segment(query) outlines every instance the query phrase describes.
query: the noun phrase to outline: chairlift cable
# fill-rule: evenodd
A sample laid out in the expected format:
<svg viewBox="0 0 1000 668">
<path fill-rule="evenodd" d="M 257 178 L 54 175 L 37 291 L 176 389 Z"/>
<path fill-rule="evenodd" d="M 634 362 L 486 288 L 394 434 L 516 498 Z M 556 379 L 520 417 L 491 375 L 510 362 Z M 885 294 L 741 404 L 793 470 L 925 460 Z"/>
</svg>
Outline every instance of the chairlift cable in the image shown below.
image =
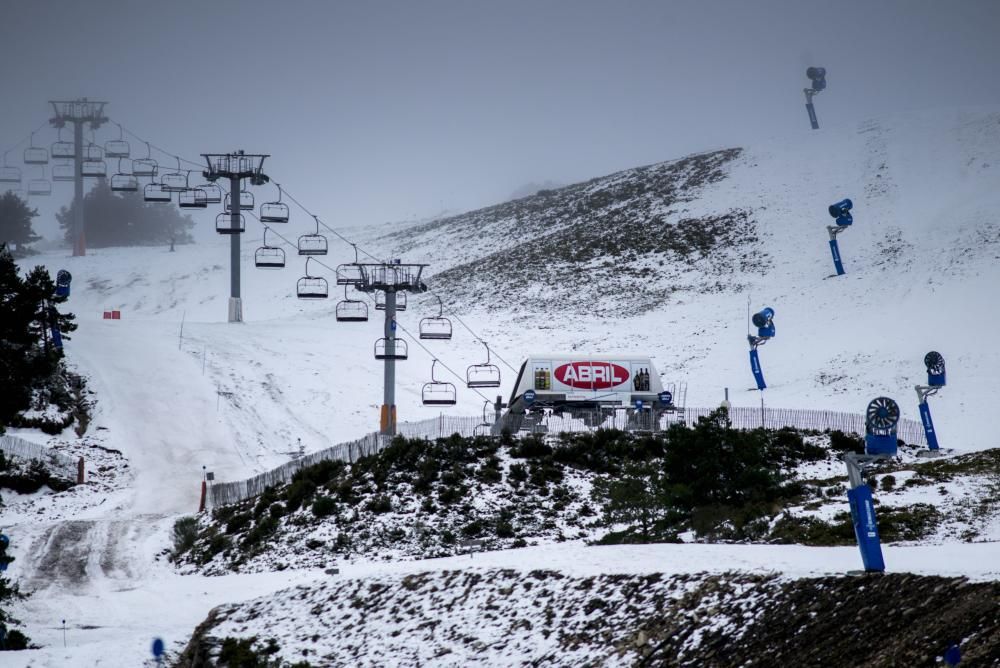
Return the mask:
<svg viewBox="0 0 1000 668">
<path fill-rule="evenodd" d="M 33 131 L 16 143 L 7 148 L 3 149 L 2 153 L 3 152 L 9 152 L 14 150 L 18 148 L 26 142 L 30 140 L 32 136 L 40 131 L 49 124 L 48 121 L 45 121 Z"/>
<path fill-rule="evenodd" d="M 282 187 L 282 192 L 303 211 L 314 218 L 324 227 L 346 243 L 352 246 L 357 251 L 378 262 L 384 262 L 384 260 L 375 256 L 359 246 L 322 221 L 293 196 L 288 190 Z M 485 341 L 485 339 L 476 332 L 459 316 L 450 308 L 446 315 L 452 317 L 468 331 L 476 340 Z M 517 373 L 518 369 L 513 366 L 494 350 L 492 351 L 494 356 L 512 372 Z M 428 288 L 427 292 L 439 297 L 434 289 Z"/>
<path fill-rule="evenodd" d="M 437 359 L 444 369 L 457 379 L 464 385 L 466 378 L 464 375 L 460 375 L 446 364 L 433 352 L 426 346 L 420 342 L 419 337 L 416 337 L 406 329 L 403 324 L 396 320 L 397 329 L 402 331 L 408 340 L 416 344 L 432 359 Z M 279 232 L 272 227 L 264 223 L 261 223 L 264 227 L 279 238 L 288 246 L 293 249 L 297 248 L 297 244 L 293 243 Z M 313 256 L 309 258 L 317 262 L 317 264 L 336 275 L 336 270 L 332 267 L 316 257 Z M 474 388 L 467 388 L 474 392 L 486 401 L 492 401 L 478 390 Z M 247 214 L 260 222 L 259 219 L 254 212 L 248 210 Z M 375 300 L 373 296 L 367 293 L 363 293 L 373 304 Z M 303 206 L 304 211 L 308 212 Z"/>
<path fill-rule="evenodd" d="M 176 160 L 184 162 L 197 167 L 199 171 L 203 170 L 206 165 L 202 162 L 197 162 L 183 158 L 176 154 L 170 152 L 151 142 L 147 141 L 132 131 L 128 128 L 117 122 L 110 119 L 108 120 L 116 125 L 126 133 L 138 141 L 151 147 L 163 154 Z"/>
</svg>

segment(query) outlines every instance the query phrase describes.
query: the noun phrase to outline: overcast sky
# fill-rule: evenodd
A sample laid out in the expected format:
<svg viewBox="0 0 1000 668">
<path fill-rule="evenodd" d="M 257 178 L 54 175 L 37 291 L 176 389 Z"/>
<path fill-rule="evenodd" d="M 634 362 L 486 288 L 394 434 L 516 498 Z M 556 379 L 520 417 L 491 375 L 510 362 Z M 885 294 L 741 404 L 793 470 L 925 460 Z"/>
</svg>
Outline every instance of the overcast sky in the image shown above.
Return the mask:
<svg viewBox="0 0 1000 668">
<path fill-rule="evenodd" d="M 821 125 L 843 125 L 890 112 L 932 107 L 1000 104 L 1000 1 L 786 2 L 493 1 L 455 0 L 372 2 L 217 0 L 202 2 L 0 0 L 0 145 L 11 146 L 52 115 L 47 100 L 85 96 L 108 101 L 107 114 L 137 134 L 184 157 L 237 148 L 273 154 L 265 170 L 332 225 L 368 224 L 478 207 L 503 200 L 527 183 L 568 183 L 701 150 L 758 142 L 774 136 L 808 130 L 802 94 L 808 64 L 828 69 L 828 90 L 816 99 Z M 70 201 L 71 184 L 55 184 L 55 195 L 42 211 Z M 37 143 L 50 145 L 55 131 L 45 128 Z M 101 142 L 117 131 L 107 125 L 99 135 Z"/>
</svg>

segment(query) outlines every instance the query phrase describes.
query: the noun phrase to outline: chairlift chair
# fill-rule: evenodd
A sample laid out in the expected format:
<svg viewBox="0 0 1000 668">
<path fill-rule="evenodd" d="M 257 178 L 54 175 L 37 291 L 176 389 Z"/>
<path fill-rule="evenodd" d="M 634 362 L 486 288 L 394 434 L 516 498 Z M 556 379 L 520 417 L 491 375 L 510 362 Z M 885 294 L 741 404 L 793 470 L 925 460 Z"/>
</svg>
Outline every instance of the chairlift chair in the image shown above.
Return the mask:
<svg viewBox="0 0 1000 668">
<path fill-rule="evenodd" d="M 328 243 L 325 236 L 318 234 L 306 234 L 299 237 L 297 246 L 299 255 L 307 256 L 320 255 L 326 255 L 328 251 Z"/>
<path fill-rule="evenodd" d="M 254 199 L 252 192 L 245 190 L 241 190 L 239 194 L 239 210 L 252 210 L 255 208 Z M 231 193 L 227 193 L 225 197 L 225 203 L 224 208 L 227 212 L 231 210 Z"/>
<path fill-rule="evenodd" d="M 448 406 L 457 404 L 457 394 L 455 386 L 451 383 L 442 381 L 436 381 L 434 374 L 434 369 L 438 361 L 436 358 L 432 363 L 431 381 L 423 385 L 422 392 L 422 404 L 426 406 Z"/>
<path fill-rule="evenodd" d="M 182 192 L 188 189 L 187 177 L 186 173 L 171 172 L 162 174 L 160 178 L 160 184 L 163 189 L 169 192 Z"/>
<path fill-rule="evenodd" d="M 289 220 L 289 207 L 281 201 L 282 197 L 282 190 L 280 184 L 275 183 L 279 191 L 279 196 L 277 201 L 263 203 L 260 208 L 260 213 L 259 218 L 262 223 L 287 223 Z"/>
<path fill-rule="evenodd" d="M 74 142 L 64 141 L 56 141 L 51 146 L 50 157 L 54 159 L 75 159 L 76 155 L 75 146 Z"/>
<path fill-rule="evenodd" d="M 274 246 L 268 246 L 266 238 L 268 228 L 265 226 L 263 242 L 263 245 L 255 250 L 255 265 L 257 268 L 270 269 L 279 269 L 285 267 L 285 253 L 282 248 Z"/>
<path fill-rule="evenodd" d="M 30 165 L 44 165 L 48 163 L 48 150 L 40 147 L 30 147 L 25 149 L 24 154 L 24 163 Z"/>
<path fill-rule="evenodd" d="M 0 183 L 5 183 L 20 184 L 22 180 L 20 168 L 4 166 L 0 168 Z"/>
<path fill-rule="evenodd" d="M 237 227 L 234 229 L 232 225 L 232 214 L 228 212 L 221 213 L 216 216 L 216 229 L 217 233 L 226 235 L 233 234 L 242 234 L 245 230 L 245 217 L 241 214 L 237 214 Z"/>
<path fill-rule="evenodd" d="M 114 140 L 109 140 L 105 142 L 104 149 L 105 156 L 108 158 L 130 158 L 130 146 L 123 136 L 124 132 L 122 126 L 116 123 L 119 128 L 119 138 Z"/>
<path fill-rule="evenodd" d="M 105 156 L 102 148 L 95 144 L 87 144 L 83 149 L 83 161 L 96 161 L 103 160 Z"/>
<path fill-rule="evenodd" d="M 344 285 L 344 300 L 337 303 L 335 312 L 336 320 L 340 322 L 364 322 L 368 321 L 368 306 L 365 301 L 358 299 L 350 299 L 347 293 L 348 286 Z"/>
<path fill-rule="evenodd" d="M 336 280 L 338 285 L 359 285 L 363 282 L 363 278 L 361 270 L 356 264 L 340 264 L 336 270 Z"/>
<path fill-rule="evenodd" d="M 407 293 L 404 291 L 396 291 L 396 312 L 405 311 L 407 307 Z M 376 310 L 386 310 L 387 306 L 386 301 L 386 294 L 382 291 L 377 291 L 376 293 L 375 306 Z"/>
<path fill-rule="evenodd" d="M 452 337 L 452 326 L 451 321 L 443 316 L 443 304 L 439 296 L 435 295 L 438 301 L 438 312 L 437 316 L 424 317 L 419 324 L 419 338 L 426 340 L 450 340 Z"/>
<path fill-rule="evenodd" d="M 329 288 L 328 283 L 325 278 L 317 276 L 311 276 L 308 271 L 308 263 L 311 258 L 307 258 L 306 263 L 306 274 L 297 281 L 297 297 L 300 299 L 326 299 L 329 294 Z"/>
<path fill-rule="evenodd" d="M 28 165 L 46 165 L 49 161 L 49 154 L 48 150 L 42 147 L 36 147 L 33 143 L 34 133 L 32 133 L 30 145 L 24 151 L 23 158 L 23 162 Z"/>
<path fill-rule="evenodd" d="M 314 255 L 327 255 L 328 251 L 328 242 L 325 236 L 319 234 L 319 222 L 318 217 L 314 216 L 316 223 L 316 233 L 306 234 L 299 237 L 297 246 L 299 255 L 309 256 Z"/>
<path fill-rule="evenodd" d="M 75 180 L 75 167 L 74 163 L 54 163 L 51 169 L 52 179 L 55 182 L 66 182 Z"/>
<path fill-rule="evenodd" d="M 83 177 L 106 178 L 107 176 L 107 170 L 106 163 L 102 160 L 83 160 L 81 167 L 81 174 Z"/>
<path fill-rule="evenodd" d="M 124 140 L 110 140 L 105 143 L 104 150 L 105 157 L 110 158 L 128 158 L 130 155 L 130 146 L 128 142 Z"/>
<path fill-rule="evenodd" d="M 46 179 L 33 179 L 28 182 L 27 193 L 28 195 L 41 196 L 47 196 L 51 195 L 52 186 L 50 181 Z"/>
<path fill-rule="evenodd" d="M 364 274 L 359 264 L 358 253 L 356 244 L 352 244 L 355 252 L 355 262 L 342 264 L 337 267 L 336 273 L 338 285 L 353 285 L 357 286 L 364 283 Z"/>
<path fill-rule="evenodd" d="M 149 143 L 146 143 L 147 151 L 147 156 L 143 158 L 132 160 L 132 172 L 135 177 L 155 177 L 158 172 L 158 162 L 151 157 L 151 149 Z"/>
<path fill-rule="evenodd" d="M 270 223 L 287 223 L 289 219 L 289 209 L 287 205 L 281 202 L 269 202 L 261 205 L 260 212 L 260 218 L 261 222 Z"/>
<path fill-rule="evenodd" d="M 500 387 L 501 383 L 501 376 L 499 367 L 490 362 L 490 351 L 488 345 L 484 342 L 482 342 L 487 351 L 487 359 L 485 363 L 472 365 L 467 368 L 467 387 L 471 389 Z"/>
<path fill-rule="evenodd" d="M 110 185 L 110 189 L 115 192 L 137 192 L 139 187 L 138 180 L 133 174 L 123 173 L 116 173 L 111 178 Z"/>
<path fill-rule="evenodd" d="M 382 338 L 376 341 L 374 349 L 374 356 L 376 360 L 385 360 L 389 359 L 398 360 L 406 360 L 408 357 L 408 351 L 406 341 L 398 338 L 393 340 L 394 344 L 392 354 L 388 350 L 388 338 Z"/>
<path fill-rule="evenodd" d="M 13 183 L 20 184 L 22 180 L 21 170 L 16 167 L 7 166 L 7 152 L 5 152 L 3 156 L 3 165 L 0 169 L 0 183 Z"/>
<path fill-rule="evenodd" d="M 160 178 L 160 184 L 163 190 L 170 192 L 182 192 L 188 189 L 188 172 L 181 170 L 179 157 L 176 157 L 177 163 L 177 171 L 162 174 Z"/>
<path fill-rule="evenodd" d="M 158 164 L 155 159 L 148 158 L 144 159 L 137 159 L 133 161 L 132 172 L 135 177 L 155 177 L 158 172 Z"/>
<path fill-rule="evenodd" d="M 204 191 L 206 195 L 206 204 L 217 204 L 222 202 L 223 194 L 221 187 L 215 183 L 208 182 L 197 186 L 197 189 Z"/>
<path fill-rule="evenodd" d="M 181 208 L 192 208 L 203 209 L 207 208 L 208 202 L 206 192 L 198 188 L 190 188 L 178 193 L 178 206 Z"/>
<path fill-rule="evenodd" d="M 144 186 L 143 195 L 145 202 L 154 202 L 158 203 L 171 202 L 172 195 L 169 191 L 164 191 L 158 183 L 152 183 Z"/>
</svg>

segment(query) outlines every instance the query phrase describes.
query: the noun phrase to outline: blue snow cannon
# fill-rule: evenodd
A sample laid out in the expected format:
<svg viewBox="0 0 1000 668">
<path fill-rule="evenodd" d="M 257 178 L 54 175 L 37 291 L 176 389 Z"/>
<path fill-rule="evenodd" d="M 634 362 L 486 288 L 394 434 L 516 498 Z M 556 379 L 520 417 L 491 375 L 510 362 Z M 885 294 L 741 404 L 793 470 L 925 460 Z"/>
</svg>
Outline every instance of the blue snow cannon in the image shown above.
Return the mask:
<svg viewBox="0 0 1000 668">
<path fill-rule="evenodd" d="M 931 351 L 925 355 L 924 361 L 928 376 L 927 385 L 931 387 L 944 387 L 946 384 L 946 375 L 945 362 L 943 357 L 938 351 Z"/>
<path fill-rule="evenodd" d="M 812 87 L 811 90 L 815 92 L 820 92 L 826 88 L 826 82 L 825 78 L 826 72 L 825 68 L 821 67 L 808 67 L 805 75 L 811 80 Z"/>
<path fill-rule="evenodd" d="M 10 544 L 10 540 L 8 536 L 0 532 L 0 572 L 7 570 L 9 564 L 13 559 L 6 555 L 6 551 Z"/>
<path fill-rule="evenodd" d="M 899 406 L 893 399 L 886 397 L 877 397 L 869 403 L 866 413 L 866 433 L 865 438 L 866 454 L 894 456 L 897 454 L 898 443 L 897 438 L 897 427 L 900 416 Z"/>
<path fill-rule="evenodd" d="M 70 288 L 72 277 L 70 273 L 66 270 L 59 270 L 57 273 L 55 295 L 62 297 L 70 297 Z"/>
<path fill-rule="evenodd" d="M 829 206 L 828 210 L 831 216 L 836 219 L 835 221 L 837 225 L 843 227 L 850 226 L 853 222 L 853 218 L 850 212 L 853 207 L 852 201 L 846 198 Z"/>
<path fill-rule="evenodd" d="M 775 327 L 773 321 L 774 311 L 771 307 L 766 307 L 752 316 L 752 324 L 758 328 L 758 338 L 773 338 L 775 335 Z"/>
</svg>

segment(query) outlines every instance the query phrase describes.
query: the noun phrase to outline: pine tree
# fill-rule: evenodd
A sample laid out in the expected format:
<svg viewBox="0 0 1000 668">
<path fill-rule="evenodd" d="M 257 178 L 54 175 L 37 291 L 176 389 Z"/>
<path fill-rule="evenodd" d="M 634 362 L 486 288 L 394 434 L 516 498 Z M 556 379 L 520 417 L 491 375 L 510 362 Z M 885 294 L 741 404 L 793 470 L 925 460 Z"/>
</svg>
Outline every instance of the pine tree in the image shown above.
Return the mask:
<svg viewBox="0 0 1000 668">
<path fill-rule="evenodd" d="M 59 370 L 63 353 L 49 345 L 51 325 L 55 322 L 64 335 L 76 330 L 75 317 L 71 313 L 60 314 L 57 307 L 66 301 L 66 297 L 55 296 L 55 284 L 45 267 L 36 267 L 23 279 L 19 276 L 17 266 L 5 246 L 0 245 L 0 311 L 3 315 L 0 322 L 0 424 L 8 424 L 15 415 L 29 407 L 32 391 Z"/>
<path fill-rule="evenodd" d="M 12 249 L 21 250 L 21 246 L 37 241 L 42 238 L 35 234 L 32 227 L 32 219 L 38 216 L 37 210 L 29 207 L 25 201 L 12 192 L 8 191 L 0 198 L 0 244 L 5 244 Z"/>
<path fill-rule="evenodd" d="M 84 221 L 88 246 L 97 247 L 143 245 L 167 243 L 173 238 L 178 243 L 189 243 L 193 241 L 189 230 L 195 225 L 190 216 L 182 215 L 175 206 L 167 203 L 146 203 L 139 192 L 112 192 L 107 182 L 101 182 L 83 197 Z M 75 202 L 69 207 L 62 207 L 56 215 L 56 219 L 65 231 L 65 238 L 71 242 L 73 238 L 73 224 L 77 203 Z"/>
<path fill-rule="evenodd" d="M 55 295 L 55 284 L 47 269 L 42 266 L 37 266 L 28 273 L 23 282 L 24 298 L 32 307 L 32 319 L 28 329 L 34 336 L 36 341 L 41 341 L 43 348 L 43 354 L 47 357 L 54 356 L 52 360 L 47 360 L 39 367 L 51 371 L 56 360 L 61 356 L 61 352 L 50 348 L 49 342 L 51 327 L 56 324 L 64 340 L 70 340 L 68 333 L 76 330 L 75 318 L 74 314 L 60 314 L 56 307 L 68 299 L 64 296 Z"/>
</svg>

